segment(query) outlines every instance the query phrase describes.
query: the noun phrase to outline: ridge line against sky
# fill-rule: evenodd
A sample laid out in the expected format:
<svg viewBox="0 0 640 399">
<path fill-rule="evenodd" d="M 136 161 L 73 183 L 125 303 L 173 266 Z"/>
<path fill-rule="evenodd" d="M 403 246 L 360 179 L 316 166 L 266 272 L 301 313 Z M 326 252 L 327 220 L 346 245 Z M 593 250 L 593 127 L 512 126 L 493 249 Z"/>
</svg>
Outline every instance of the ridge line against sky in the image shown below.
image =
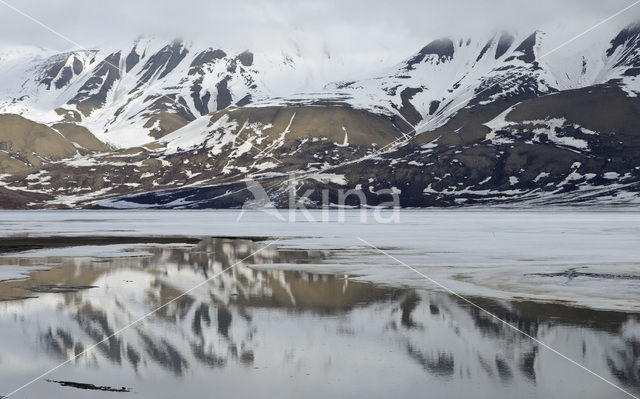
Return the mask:
<svg viewBox="0 0 640 399">
<path fill-rule="evenodd" d="M 317 2 L 290 0 L 260 0 L 231 3 L 215 0 L 139 0 L 135 2 L 116 0 L 110 2 L 61 0 L 54 2 L 43 2 L 39 0 L 21 0 L 15 6 L 71 38 L 81 37 L 84 46 L 99 46 L 104 43 L 131 41 L 141 35 L 171 36 L 206 41 L 222 48 L 250 49 L 257 52 L 280 52 L 283 47 L 294 47 L 303 52 L 340 59 L 356 59 L 364 53 L 370 61 L 372 53 L 384 58 L 401 59 L 418 50 L 431 40 L 444 36 L 470 36 L 502 29 L 523 31 L 563 29 L 568 35 L 592 24 L 632 2 L 628 0 L 613 0 L 605 2 L 593 0 L 564 0 L 560 3 L 549 0 L 535 2 L 500 0 L 477 2 L 466 0 L 400 0 L 392 3 L 379 0 L 351 0 L 346 2 L 327 0 Z M 69 44 L 38 26 L 29 23 L 5 6 L 0 6 L 0 48 L 15 45 L 35 45 L 60 51 L 69 50 Z M 635 11 L 623 17 L 614 25 L 618 28 L 640 19 L 640 12 Z"/>
</svg>

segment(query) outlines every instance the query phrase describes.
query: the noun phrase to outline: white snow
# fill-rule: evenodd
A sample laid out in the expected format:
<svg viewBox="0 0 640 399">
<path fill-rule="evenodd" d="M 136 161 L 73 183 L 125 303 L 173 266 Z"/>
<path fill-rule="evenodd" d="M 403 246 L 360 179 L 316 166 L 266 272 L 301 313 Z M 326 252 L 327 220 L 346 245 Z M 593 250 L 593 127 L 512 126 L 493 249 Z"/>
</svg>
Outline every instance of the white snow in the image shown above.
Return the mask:
<svg viewBox="0 0 640 399">
<path fill-rule="evenodd" d="M 67 165 L 75 167 L 81 167 L 96 166 L 102 164 L 98 162 L 93 157 L 87 156 L 78 155 L 72 159 L 62 161 Z"/>
<path fill-rule="evenodd" d="M 559 135 L 556 130 L 562 128 L 569 126 L 582 129 L 577 125 L 568 123 L 565 118 L 550 118 L 543 120 L 532 120 L 517 122 L 506 121 L 506 116 L 511 112 L 512 108 L 509 108 L 498 116 L 489 122 L 484 124 L 492 130 L 486 135 L 485 139 L 496 145 L 514 143 L 514 138 L 518 135 L 516 128 L 524 128 L 529 132 L 534 133 L 533 142 L 541 141 L 541 135 L 546 135 L 546 139 L 560 146 L 567 147 L 583 151 L 588 151 L 588 141 L 569 136 Z M 584 134 L 593 134 L 595 132 L 585 129 Z M 513 136 L 506 135 L 503 131 L 509 131 Z"/>
<path fill-rule="evenodd" d="M 326 173 L 317 173 L 309 175 L 309 178 L 324 183 L 332 183 L 340 185 L 345 185 L 348 183 L 346 177 L 340 174 Z"/>
<path fill-rule="evenodd" d="M 349 145 L 348 137 L 348 133 L 345 127 L 343 126 L 342 125 L 342 129 L 344 133 L 344 138 L 342 143 L 341 144 L 337 144 L 338 147 L 348 147 Z"/>
<path fill-rule="evenodd" d="M 603 177 L 606 179 L 614 180 L 619 178 L 620 177 L 619 173 L 615 172 L 607 172 L 605 173 L 604 173 Z"/>
<path fill-rule="evenodd" d="M 537 183 L 538 182 L 542 179 L 546 177 L 550 176 L 550 174 L 546 172 L 541 172 L 535 177 L 533 181 Z"/>
</svg>

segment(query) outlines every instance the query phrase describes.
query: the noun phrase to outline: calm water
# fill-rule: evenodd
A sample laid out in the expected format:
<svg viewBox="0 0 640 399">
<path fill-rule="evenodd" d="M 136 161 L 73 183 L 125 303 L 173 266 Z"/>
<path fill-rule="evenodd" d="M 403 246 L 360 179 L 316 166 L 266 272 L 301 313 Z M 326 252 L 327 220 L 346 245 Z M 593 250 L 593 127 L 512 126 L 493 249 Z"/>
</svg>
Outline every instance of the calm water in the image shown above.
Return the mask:
<svg viewBox="0 0 640 399">
<path fill-rule="evenodd" d="M 238 239 L 207 239 L 194 246 L 174 244 L 89 247 L 82 250 L 57 249 L 44 258 L 29 253 L 0 258 L 0 264 L 36 268 L 46 266 L 53 269 L 33 272 L 27 280 L 0 283 L 0 298 L 37 297 L 0 302 L 0 394 L 6 394 L 66 360 L 74 360 L 11 396 L 16 398 L 135 397 L 148 398 L 203 397 L 379 398 L 400 397 L 548 398 L 619 398 L 630 397 L 453 296 L 432 291 L 371 284 L 345 276 L 252 267 L 248 265 L 295 264 L 317 264 L 331 261 L 338 255 L 332 251 L 279 250 L 272 246 L 252 256 L 264 243 Z M 640 396 L 640 318 L 637 314 L 580 309 L 557 305 L 473 299 L 496 314 L 632 393 Z M 82 353 L 88 347 L 217 273 L 222 274 L 88 352 Z M 104 392 L 61 385 L 48 379 L 130 390 L 126 392 Z"/>
</svg>

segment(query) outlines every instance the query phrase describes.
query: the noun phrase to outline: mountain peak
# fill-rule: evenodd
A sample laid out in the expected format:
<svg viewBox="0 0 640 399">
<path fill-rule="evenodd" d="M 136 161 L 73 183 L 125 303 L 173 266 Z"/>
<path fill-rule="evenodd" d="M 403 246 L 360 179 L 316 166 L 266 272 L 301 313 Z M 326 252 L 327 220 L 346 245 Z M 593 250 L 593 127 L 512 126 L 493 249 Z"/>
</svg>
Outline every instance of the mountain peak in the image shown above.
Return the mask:
<svg viewBox="0 0 640 399">
<path fill-rule="evenodd" d="M 636 22 L 627 26 L 618 33 L 610 42 L 610 46 L 607 50 L 607 56 L 612 56 L 616 50 L 620 47 L 625 46 L 631 43 L 637 46 L 638 44 L 638 40 L 640 37 L 640 22 Z"/>
<path fill-rule="evenodd" d="M 410 70 L 415 68 L 415 65 L 421 63 L 427 58 L 432 59 L 439 63 L 449 60 L 454 57 L 454 43 L 450 38 L 447 37 L 434 40 L 425 46 L 414 56 L 406 62 L 406 69 Z"/>
</svg>

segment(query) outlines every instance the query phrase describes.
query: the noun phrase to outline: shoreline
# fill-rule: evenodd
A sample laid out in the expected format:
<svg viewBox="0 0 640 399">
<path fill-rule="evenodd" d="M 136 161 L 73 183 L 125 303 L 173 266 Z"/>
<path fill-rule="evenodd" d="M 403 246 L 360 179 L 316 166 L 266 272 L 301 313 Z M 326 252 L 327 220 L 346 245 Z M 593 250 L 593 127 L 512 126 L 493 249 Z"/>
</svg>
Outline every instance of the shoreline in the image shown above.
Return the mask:
<svg viewBox="0 0 640 399">
<path fill-rule="evenodd" d="M 57 236 L 27 236 L 15 235 L 11 236 L 0 237 L 0 256 L 6 254 L 10 254 L 24 251 L 83 246 L 121 245 L 132 244 L 176 244 L 181 243 L 192 244 L 196 244 L 202 241 L 203 237 L 176 235 L 156 235 L 150 236 L 134 235 L 130 236 L 108 235 L 82 236 L 63 235 Z M 256 236 L 252 237 L 224 236 L 217 236 L 211 238 L 224 239 L 246 239 L 258 242 L 268 240 L 269 237 Z"/>
</svg>

